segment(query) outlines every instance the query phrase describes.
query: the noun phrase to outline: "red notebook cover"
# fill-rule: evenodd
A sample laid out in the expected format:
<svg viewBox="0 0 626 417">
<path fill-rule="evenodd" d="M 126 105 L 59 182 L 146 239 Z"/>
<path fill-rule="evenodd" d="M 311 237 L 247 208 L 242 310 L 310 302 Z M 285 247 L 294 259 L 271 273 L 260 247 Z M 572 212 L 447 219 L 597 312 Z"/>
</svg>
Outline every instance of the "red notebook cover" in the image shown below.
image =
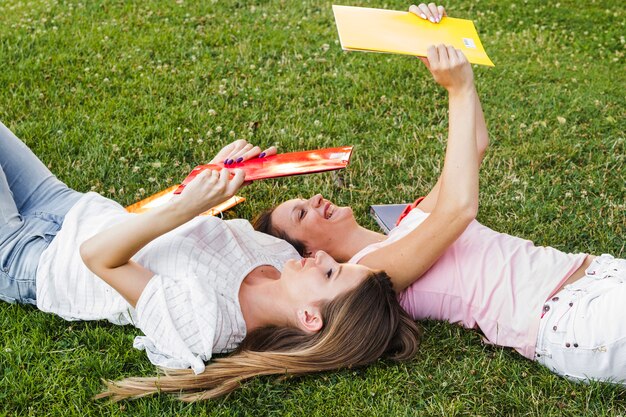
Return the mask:
<svg viewBox="0 0 626 417">
<path fill-rule="evenodd" d="M 245 171 L 245 180 L 249 181 L 270 178 L 314 173 L 345 168 L 348 165 L 353 146 L 346 146 L 334 148 L 279 154 L 263 158 L 256 158 L 240 163 L 236 163 L 226 166 L 230 169 L 239 168 Z M 178 195 L 193 178 L 205 169 L 221 170 L 225 165 L 222 163 L 201 165 L 195 167 L 174 193 Z"/>
</svg>

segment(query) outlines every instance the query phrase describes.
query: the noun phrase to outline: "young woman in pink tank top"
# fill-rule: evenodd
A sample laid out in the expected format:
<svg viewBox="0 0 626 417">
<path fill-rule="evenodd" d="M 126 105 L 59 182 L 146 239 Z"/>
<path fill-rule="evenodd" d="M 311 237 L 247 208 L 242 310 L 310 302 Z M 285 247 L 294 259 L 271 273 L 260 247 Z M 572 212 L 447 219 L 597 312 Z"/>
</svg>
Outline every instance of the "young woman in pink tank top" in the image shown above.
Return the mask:
<svg viewBox="0 0 626 417">
<path fill-rule="evenodd" d="M 402 305 L 416 319 L 433 318 L 462 324 L 466 327 L 480 329 L 490 343 L 512 347 L 529 359 L 538 361 L 556 373 L 575 380 L 600 380 L 626 384 L 626 291 L 626 260 L 616 259 L 609 255 L 567 254 L 549 247 L 537 247 L 532 242 L 491 230 L 475 220 L 478 208 L 478 170 L 489 141 L 481 104 L 474 86 L 471 66 L 461 52 L 449 46 L 438 45 L 429 48 L 427 59 L 422 59 L 436 81 L 449 92 L 449 134 L 443 169 L 437 182 L 430 192 L 413 204 L 415 208 L 386 236 L 359 226 L 350 207 L 338 207 L 318 194 L 308 199 L 289 200 L 259 215 L 255 222 L 256 229 L 288 240 L 305 256 L 313 256 L 317 250 L 323 250 L 342 262 L 353 262 L 389 273 Z M 436 25 L 445 14 L 443 7 L 421 4 L 408 10 Z"/>
</svg>

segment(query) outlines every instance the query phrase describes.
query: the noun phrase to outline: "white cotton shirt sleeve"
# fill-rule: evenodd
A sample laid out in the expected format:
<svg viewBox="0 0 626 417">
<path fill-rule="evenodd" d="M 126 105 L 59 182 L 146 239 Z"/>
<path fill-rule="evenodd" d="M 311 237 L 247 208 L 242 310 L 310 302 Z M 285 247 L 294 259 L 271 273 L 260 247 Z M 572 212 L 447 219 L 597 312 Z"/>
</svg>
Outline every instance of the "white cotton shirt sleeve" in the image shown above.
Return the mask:
<svg viewBox="0 0 626 417">
<path fill-rule="evenodd" d="M 200 374 L 205 370 L 205 362 L 211 359 L 217 325 L 221 319 L 217 297 L 213 288 L 204 284 L 195 277 L 185 277 L 185 279 L 155 275 L 144 289 L 136 305 L 137 320 L 136 325 L 146 335 L 135 337 L 134 348 L 145 350 L 150 361 L 155 365 L 168 368 L 183 369 L 191 367 L 195 374 Z"/>
</svg>

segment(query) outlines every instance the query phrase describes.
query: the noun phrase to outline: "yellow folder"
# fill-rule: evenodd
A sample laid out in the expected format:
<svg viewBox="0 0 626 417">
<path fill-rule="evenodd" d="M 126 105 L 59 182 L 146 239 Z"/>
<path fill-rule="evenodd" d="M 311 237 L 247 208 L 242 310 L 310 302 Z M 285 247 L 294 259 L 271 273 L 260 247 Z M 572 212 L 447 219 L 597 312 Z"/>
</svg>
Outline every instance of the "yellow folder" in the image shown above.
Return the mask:
<svg viewBox="0 0 626 417">
<path fill-rule="evenodd" d="M 146 212 L 153 208 L 166 204 L 174 195 L 174 191 L 179 187 L 175 185 L 150 196 L 125 208 L 129 212 L 138 214 Z M 244 198 L 236 195 L 201 214 L 204 215 L 216 216 L 238 204 L 246 200 Z"/>
<path fill-rule="evenodd" d="M 368 8 L 333 5 L 333 10 L 342 48 L 349 51 L 361 51 L 394 53 L 421 56 L 426 56 L 427 49 L 430 45 L 443 43 L 462 50 L 471 63 L 489 66 L 495 66 L 485 52 L 472 21 L 444 16 L 439 24 L 434 24 L 411 13 L 407 12 Z"/>
</svg>

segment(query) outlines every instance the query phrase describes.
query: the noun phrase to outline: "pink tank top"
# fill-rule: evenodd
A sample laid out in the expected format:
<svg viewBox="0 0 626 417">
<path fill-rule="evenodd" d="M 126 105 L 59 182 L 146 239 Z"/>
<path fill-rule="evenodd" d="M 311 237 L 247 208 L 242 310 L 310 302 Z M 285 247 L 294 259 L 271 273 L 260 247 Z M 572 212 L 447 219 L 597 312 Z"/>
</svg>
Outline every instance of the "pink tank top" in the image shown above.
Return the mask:
<svg viewBox="0 0 626 417">
<path fill-rule="evenodd" d="M 479 328 L 490 343 L 513 348 L 529 359 L 534 359 L 536 341 L 543 304 L 584 261 L 586 254 L 567 254 L 550 247 L 535 246 L 531 241 L 494 231 L 474 220 L 463 233 L 425 274 L 399 295 L 399 300 L 404 309 L 415 319 L 433 319 L 459 323 L 468 328 Z M 351 258 L 350 263 L 357 263 L 368 254 L 403 237 L 418 226 L 429 214 L 414 208 L 389 234 L 385 241 L 368 246 Z"/>
</svg>

